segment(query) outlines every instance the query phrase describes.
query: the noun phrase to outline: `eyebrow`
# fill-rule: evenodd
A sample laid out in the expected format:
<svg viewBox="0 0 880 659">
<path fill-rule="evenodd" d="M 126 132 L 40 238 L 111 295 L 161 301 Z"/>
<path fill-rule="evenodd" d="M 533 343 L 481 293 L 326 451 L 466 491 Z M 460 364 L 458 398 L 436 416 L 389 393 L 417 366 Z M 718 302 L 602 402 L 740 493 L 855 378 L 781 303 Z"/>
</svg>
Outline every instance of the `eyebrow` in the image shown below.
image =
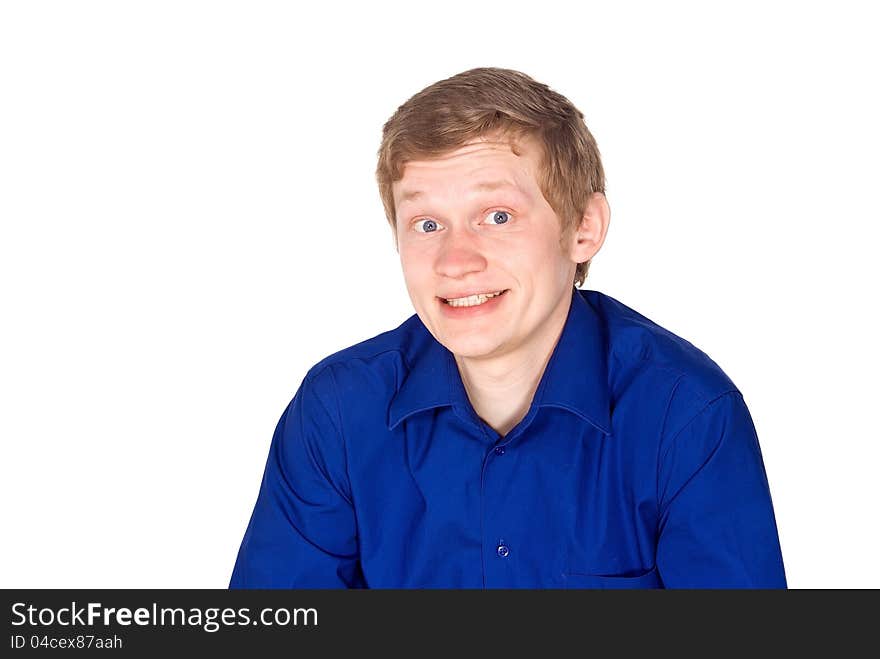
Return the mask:
<svg viewBox="0 0 880 659">
<path fill-rule="evenodd" d="M 469 190 L 481 192 L 488 191 L 493 191 L 501 189 L 508 189 L 521 195 L 522 192 L 516 185 L 509 181 L 503 180 L 494 180 L 492 181 L 483 181 L 470 186 Z M 404 190 L 401 195 L 401 204 L 412 201 L 424 196 L 425 191 L 421 190 Z"/>
</svg>

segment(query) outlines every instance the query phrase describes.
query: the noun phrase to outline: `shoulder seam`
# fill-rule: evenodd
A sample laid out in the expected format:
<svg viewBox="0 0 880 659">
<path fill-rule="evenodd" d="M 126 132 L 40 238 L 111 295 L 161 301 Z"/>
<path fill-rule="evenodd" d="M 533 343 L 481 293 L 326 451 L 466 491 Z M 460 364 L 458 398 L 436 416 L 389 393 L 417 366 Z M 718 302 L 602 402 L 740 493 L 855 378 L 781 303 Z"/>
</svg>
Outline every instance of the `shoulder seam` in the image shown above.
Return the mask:
<svg viewBox="0 0 880 659">
<path fill-rule="evenodd" d="M 318 372 L 312 374 L 308 374 L 304 380 L 303 386 L 308 385 L 311 387 L 312 395 L 315 399 L 325 410 L 328 416 L 335 416 L 336 431 L 339 435 L 342 443 L 345 472 L 345 476 L 348 483 L 348 490 L 351 491 L 351 482 L 349 468 L 349 460 L 347 442 L 345 441 L 338 397 L 338 385 L 332 370 L 328 371 L 332 386 L 333 409 L 332 413 L 327 404 L 319 393 L 315 382 L 320 375 L 332 364 L 328 364 L 326 367 L 322 367 Z M 346 500 L 346 502 L 353 506 L 351 498 L 346 492 L 342 492 L 331 483 L 335 491 Z"/>
<path fill-rule="evenodd" d="M 724 391 L 705 403 L 668 441 L 663 456 L 658 458 L 657 467 L 657 477 L 658 489 L 657 493 L 658 517 L 663 515 L 659 509 L 660 505 L 659 492 L 659 473 L 660 467 L 668 452 L 675 443 L 678 437 L 700 417 L 704 414 L 707 409 L 712 406 L 721 399 L 731 394 L 736 394 L 742 397 L 741 392 L 735 388 Z M 723 434 L 708 453 L 706 459 L 688 478 L 681 486 L 677 492 L 671 496 L 665 507 L 667 510 L 678 495 L 714 455 L 723 439 Z"/>
<path fill-rule="evenodd" d="M 349 493 L 352 493 L 349 465 L 349 454 L 348 443 L 345 437 L 344 427 L 342 422 L 338 391 L 339 387 L 334 373 L 332 369 L 332 364 L 328 364 L 328 368 L 330 377 L 333 383 L 333 397 L 335 405 L 336 416 L 336 420 L 343 446 L 343 453 L 345 457 L 345 472 L 349 487 Z M 353 508 L 353 502 L 350 496 L 346 496 L 347 501 Z"/>
<path fill-rule="evenodd" d="M 672 443 L 676 440 L 678 436 L 700 416 L 701 416 L 706 409 L 723 397 L 733 393 L 742 395 L 739 390 L 734 388 L 723 391 L 709 400 L 695 413 L 689 418 L 687 422 L 682 425 L 668 441 Z M 665 425 L 666 419 L 664 419 L 664 431 L 665 429 Z M 678 379 L 681 380 L 684 376 Z"/>
<path fill-rule="evenodd" d="M 660 465 L 662 464 L 660 452 L 664 445 L 663 440 L 666 430 L 666 425 L 673 398 L 679 385 L 686 375 L 682 372 L 674 382 L 671 388 L 664 413 L 659 436 L 657 440 L 657 453 L 655 463 L 655 500 L 657 503 L 657 516 L 659 520 L 660 482 Z"/>
</svg>

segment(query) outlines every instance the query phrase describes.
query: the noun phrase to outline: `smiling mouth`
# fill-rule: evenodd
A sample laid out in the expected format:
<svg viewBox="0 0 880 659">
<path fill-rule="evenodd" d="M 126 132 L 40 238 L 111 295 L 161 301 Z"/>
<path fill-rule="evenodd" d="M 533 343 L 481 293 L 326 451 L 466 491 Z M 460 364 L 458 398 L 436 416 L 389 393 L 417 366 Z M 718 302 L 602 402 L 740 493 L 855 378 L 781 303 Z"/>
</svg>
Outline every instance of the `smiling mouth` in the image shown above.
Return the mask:
<svg viewBox="0 0 880 659">
<path fill-rule="evenodd" d="M 441 298 L 446 304 L 452 307 L 469 307 L 482 305 L 492 298 L 500 296 L 507 292 L 508 288 L 500 291 L 473 295 L 467 297 L 446 299 L 447 298 Z"/>
</svg>

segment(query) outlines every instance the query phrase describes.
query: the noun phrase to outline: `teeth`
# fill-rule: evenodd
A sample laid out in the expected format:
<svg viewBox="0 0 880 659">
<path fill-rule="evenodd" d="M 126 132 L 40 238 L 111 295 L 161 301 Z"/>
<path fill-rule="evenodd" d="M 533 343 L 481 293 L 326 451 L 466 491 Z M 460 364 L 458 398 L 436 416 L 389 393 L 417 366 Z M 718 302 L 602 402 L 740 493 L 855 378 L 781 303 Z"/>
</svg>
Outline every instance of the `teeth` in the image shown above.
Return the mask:
<svg viewBox="0 0 880 659">
<path fill-rule="evenodd" d="M 499 291 L 493 293 L 473 295 L 467 297 L 451 299 L 446 300 L 449 305 L 455 307 L 464 307 L 477 306 L 482 304 L 494 297 L 500 295 L 504 291 Z"/>
</svg>

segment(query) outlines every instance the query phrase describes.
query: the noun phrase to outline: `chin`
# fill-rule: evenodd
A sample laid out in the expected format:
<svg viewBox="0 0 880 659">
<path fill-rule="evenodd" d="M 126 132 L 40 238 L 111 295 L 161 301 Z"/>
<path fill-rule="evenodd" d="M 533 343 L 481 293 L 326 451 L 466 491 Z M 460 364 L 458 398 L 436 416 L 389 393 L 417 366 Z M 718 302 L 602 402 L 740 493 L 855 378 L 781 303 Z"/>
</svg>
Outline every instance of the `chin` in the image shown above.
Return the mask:
<svg viewBox="0 0 880 659">
<path fill-rule="evenodd" d="M 500 347 L 496 339 L 490 342 L 483 340 L 451 339 L 453 340 L 445 340 L 440 342 L 456 357 L 471 359 L 476 359 L 489 356 L 495 353 Z"/>
</svg>

